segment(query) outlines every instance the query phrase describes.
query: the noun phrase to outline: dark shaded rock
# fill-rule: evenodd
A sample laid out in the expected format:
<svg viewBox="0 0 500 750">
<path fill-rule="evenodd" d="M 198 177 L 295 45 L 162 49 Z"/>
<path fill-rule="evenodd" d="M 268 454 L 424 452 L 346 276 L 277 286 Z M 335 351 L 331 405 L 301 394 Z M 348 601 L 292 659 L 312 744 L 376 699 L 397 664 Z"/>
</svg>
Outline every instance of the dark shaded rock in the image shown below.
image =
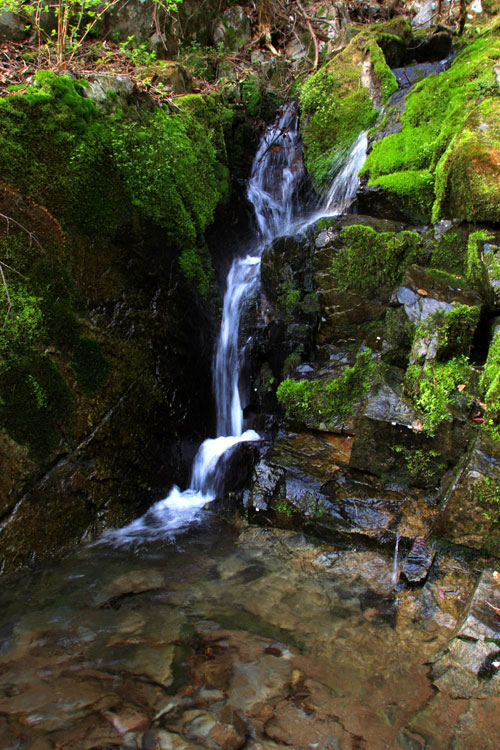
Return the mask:
<svg viewBox="0 0 500 750">
<path fill-rule="evenodd" d="M 383 219 L 405 222 L 414 222 L 420 219 L 425 222 L 427 217 L 423 214 L 419 217 L 414 215 L 413 211 L 407 211 L 400 200 L 394 199 L 385 191 L 381 188 L 368 185 L 362 185 L 358 191 L 357 196 L 357 204 L 360 214 L 379 217 Z"/>
<path fill-rule="evenodd" d="M 11 11 L 6 11 L 1 13 L 0 14 L 0 42 L 12 41 L 17 42 L 23 41 L 26 36 L 26 24 L 23 20 L 20 15 Z"/>
<path fill-rule="evenodd" d="M 475 548 L 485 548 L 495 554 L 498 552 L 500 541 L 500 531 L 498 523 L 498 488 L 500 481 L 500 449 L 497 443 L 484 432 L 480 432 L 473 443 L 454 480 L 449 487 L 443 499 L 439 516 L 436 522 L 436 532 L 455 543 Z"/>
<path fill-rule="evenodd" d="M 452 37 L 446 32 L 439 32 L 423 37 L 419 37 L 417 43 L 412 51 L 413 58 L 419 63 L 429 63 L 443 60 L 450 55 L 452 48 Z"/>
<path fill-rule="evenodd" d="M 433 562 L 436 552 L 431 546 L 427 544 L 425 540 L 421 538 L 417 538 L 414 543 L 402 567 L 402 572 L 408 581 L 412 583 L 419 582 L 425 579 Z"/>
</svg>

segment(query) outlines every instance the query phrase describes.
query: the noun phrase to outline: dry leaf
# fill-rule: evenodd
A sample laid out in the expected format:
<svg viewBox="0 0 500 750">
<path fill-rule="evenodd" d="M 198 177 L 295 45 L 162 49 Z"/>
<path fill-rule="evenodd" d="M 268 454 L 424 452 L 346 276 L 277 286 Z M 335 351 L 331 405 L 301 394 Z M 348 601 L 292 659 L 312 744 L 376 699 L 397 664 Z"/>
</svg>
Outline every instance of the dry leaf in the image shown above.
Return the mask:
<svg viewBox="0 0 500 750">
<path fill-rule="evenodd" d="M 460 392 L 462 392 L 466 387 L 466 385 L 464 384 L 459 384 L 457 387 Z"/>
<path fill-rule="evenodd" d="M 427 296 L 428 294 L 429 293 L 425 290 L 420 288 L 418 290 L 417 288 L 417 293 L 421 295 L 422 296 Z"/>
</svg>

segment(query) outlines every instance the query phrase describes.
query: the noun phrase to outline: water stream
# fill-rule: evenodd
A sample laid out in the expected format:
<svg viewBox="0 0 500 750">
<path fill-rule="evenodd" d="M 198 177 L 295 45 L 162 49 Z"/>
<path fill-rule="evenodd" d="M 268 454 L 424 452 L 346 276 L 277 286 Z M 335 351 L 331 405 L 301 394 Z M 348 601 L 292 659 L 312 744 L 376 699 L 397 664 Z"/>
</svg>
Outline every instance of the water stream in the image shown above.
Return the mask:
<svg viewBox="0 0 500 750">
<path fill-rule="evenodd" d="M 259 440 L 260 436 L 252 429 L 245 430 L 240 391 L 240 377 L 244 352 L 240 351 L 238 344 L 240 318 L 246 303 L 258 287 L 260 276 L 260 259 L 265 248 L 277 237 L 300 232 L 323 216 L 340 215 L 352 201 L 358 186 L 358 173 L 366 157 L 367 141 L 366 133 L 362 132 L 353 145 L 343 165 L 334 177 L 322 206 L 306 213 L 298 200 L 298 190 L 304 178 L 304 168 L 298 126 L 298 113 L 296 104 L 292 102 L 282 107 L 274 122 L 264 132 L 253 162 L 246 195 L 254 210 L 258 234 L 249 244 L 251 251 L 235 258 L 228 274 L 223 303 L 223 312 L 214 361 L 214 389 L 217 419 L 217 437 L 204 440 L 194 459 L 189 487 L 183 492 L 175 485 L 167 497 L 154 505 L 144 516 L 123 528 L 107 530 L 96 544 L 109 543 L 119 546 L 150 540 L 162 536 L 171 537 L 175 531 L 195 522 L 201 508 L 214 499 L 221 482 L 220 472 L 224 470 L 224 463 L 219 460 L 241 442 Z"/>
<path fill-rule="evenodd" d="M 0 732 L 5 750 L 193 750 L 225 748 L 256 750 L 291 748 L 413 750 L 413 719 L 435 696 L 428 665 L 446 643 L 473 584 L 469 569 L 443 557 L 437 576 L 418 590 L 394 590 L 398 548 L 392 561 L 378 551 L 338 549 L 309 542 L 300 533 L 247 527 L 240 534 L 216 517 L 206 518 L 202 534 L 194 523 L 201 509 L 217 494 L 221 458 L 241 442 L 260 439 L 256 432 L 245 429 L 240 393 L 241 352 L 237 346 L 241 311 L 259 283 L 260 257 L 269 241 L 282 234 L 299 231 L 321 215 L 341 214 L 353 196 L 367 143 L 363 134 L 354 145 L 347 163 L 335 178 L 323 209 L 301 214 L 296 195 L 303 176 L 295 107 L 287 106 L 263 136 L 252 171 L 247 193 L 254 208 L 259 233 L 250 253 L 236 258 L 228 275 L 222 322 L 214 365 L 218 436 L 203 441 L 193 463 L 189 489 L 175 488 L 141 518 L 122 529 L 107 531 L 95 545 L 84 546 L 69 557 L 45 565 L 36 576 L 22 573 L 8 583 L 0 612 Z M 439 731 L 439 716 L 428 719 L 429 732 Z M 438 708 L 441 715 L 453 709 L 453 701 Z"/>
</svg>

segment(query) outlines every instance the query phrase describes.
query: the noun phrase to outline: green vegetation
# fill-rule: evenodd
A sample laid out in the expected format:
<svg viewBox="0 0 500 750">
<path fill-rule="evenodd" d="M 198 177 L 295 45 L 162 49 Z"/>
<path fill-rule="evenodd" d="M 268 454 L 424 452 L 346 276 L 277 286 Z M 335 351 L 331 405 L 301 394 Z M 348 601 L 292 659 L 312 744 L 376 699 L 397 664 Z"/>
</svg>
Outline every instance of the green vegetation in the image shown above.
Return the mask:
<svg viewBox="0 0 500 750">
<path fill-rule="evenodd" d="M 442 474 L 444 467 L 444 462 L 440 457 L 440 453 L 433 449 L 409 449 L 401 445 L 397 445 L 392 449 L 396 454 L 400 454 L 404 458 L 410 482 L 418 486 L 429 487 L 435 486 Z"/>
<path fill-rule="evenodd" d="M 103 386 L 109 378 L 111 366 L 108 360 L 104 356 L 100 344 L 95 339 L 82 338 L 75 348 L 71 365 L 75 373 L 77 384 L 83 392 L 89 395 L 93 394 Z"/>
<path fill-rule="evenodd" d="M 482 259 L 482 252 L 484 244 L 490 239 L 490 235 L 485 230 L 480 230 L 471 233 L 468 240 L 465 273 L 468 281 L 473 287 L 483 290 L 489 289 L 489 285 L 486 267 Z"/>
<path fill-rule="evenodd" d="M 300 94 L 300 104 L 303 115 L 302 126 L 306 166 L 317 189 L 322 190 L 332 178 L 352 144 L 361 131 L 368 128 L 375 121 L 377 114 L 368 92 L 361 80 L 363 63 L 370 59 L 375 70 L 384 103 L 397 87 L 395 79 L 386 63 L 382 52 L 371 32 L 362 32 L 353 39 L 346 49 L 305 81 Z"/>
<path fill-rule="evenodd" d="M 5 287 L 0 287 L 0 308 L 3 314 L 3 328 L 0 333 L 0 422 L 14 440 L 28 445 L 31 456 L 43 459 L 56 447 L 63 434 L 68 438 L 73 410 L 73 399 L 66 378 L 70 360 L 79 386 L 86 392 L 93 392 L 102 386 L 109 372 L 109 364 L 103 356 L 99 341 L 80 338 L 80 326 L 77 316 L 82 305 L 66 269 L 64 248 L 47 243 L 43 248 L 32 241 L 30 236 L 16 227 L 0 240 L 0 251 L 5 270 L 12 307 L 9 312 Z"/>
<path fill-rule="evenodd" d="M 443 363 L 433 360 L 422 365 L 409 365 L 405 375 L 405 392 L 421 415 L 424 431 L 430 436 L 434 436 L 439 426 L 443 421 L 451 419 L 450 409 L 470 401 L 473 393 L 473 387 L 475 380 L 475 373 L 465 356 L 461 355 Z"/>
<path fill-rule="evenodd" d="M 51 54 L 55 53 L 56 64 L 61 65 L 64 61 L 70 63 L 78 52 L 84 41 L 94 33 L 103 16 L 111 11 L 119 4 L 119 0 L 65 0 L 49 1 L 42 3 L 37 0 L 0 0 L 0 14 L 10 11 L 21 14 L 27 21 L 27 28 L 31 28 L 36 33 L 38 40 L 39 54 L 44 50 L 50 59 Z M 151 0 L 156 10 L 162 8 L 170 12 L 175 11 L 183 0 Z M 42 19 L 50 13 L 56 19 L 56 25 L 50 33 L 44 25 Z"/>
<path fill-rule="evenodd" d="M 422 238 L 416 232 L 404 231 L 396 234 L 389 232 L 377 232 L 370 227 L 359 225 L 352 225 L 341 230 L 340 236 L 343 244 L 333 262 L 333 272 L 338 286 L 341 290 L 364 294 L 373 294 L 381 287 L 392 288 L 401 282 L 405 270 L 409 265 L 424 260 Z"/>
<path fill-rule="evenodd" d="M 495 440 L 500 440 L 500 332 L 496 331 L 490 345 L 487 358 L 480 380 L 480 388 L 483 395 L 486 408 L 484 418 L 484 428 Z"/>
<path fill-rule="evenodd" d="M 85 85 L 66 77 L 47 71 L 37 73 L 35 84 L 23 93 L 0 99 L 0 181 L 32 196 L 51 211 L 69 231 L 86 234 L 99 233 L 101 241 L 111 237 L 133 205 L 143 217 L 163 227 L 172 245 L 185 253 L 180 265 L 187 277 L 205 292 L 210 274 L 203 253 L 202 233 L 212 219 L 217 203 L 228 198 L 229 178 L 222 127 L 222 105 L 216 97 L 193 95 L 178 100 L 179 111 L 173 115 L 161 107 L 142 112 L 140 118 L 134 107 L 121 107 L 111 97 L 108 107 L 100 110 L 85 95 Z"/>
<path fill-rule="evenodd" d="M 358 354 L 355 364 L 351 367 L 347 367 L 339 377 L 333 380 L 303 380 L 297 381 L 288 378 L 281 382 L 277 391 L 277 398 L 287 416 L 307 423 L 312 421 L 329 423 L 341 419 L 345 419 L 351 415 L 355 403 L 362 399 L 369 391 L 376 373 L 376 365 L 372 358 L 370 350 L 366 350 Z"/>
<path fill-rule="evenodd" d="M 495 66 L 500 56 L 500 39 L 493 34 L 483 36 L 467 46 L 457 57 L 449 70 L 429 77 L 417 84 L 407 98 L 405 110 L 402 116 L 402 129 L 375 143 L 362 171 L 370 176 L 370 184 L 379 186 L 421 213 L 436 220 L 444 216 L 459 216 L 471 221 L 499 221 L 499 169 L 497 155 L 500 144 L 500 111 Z"/>
<path fill-rule="evenodd" d="M 435 269 L 440 269 L 450 274 L 461 275 L 465 273 L 466 243 L 462 236 L 457 232 L 449 232 L 444 234 L 434 243 L 430 259 L 430 265 Z"/>
</svg>

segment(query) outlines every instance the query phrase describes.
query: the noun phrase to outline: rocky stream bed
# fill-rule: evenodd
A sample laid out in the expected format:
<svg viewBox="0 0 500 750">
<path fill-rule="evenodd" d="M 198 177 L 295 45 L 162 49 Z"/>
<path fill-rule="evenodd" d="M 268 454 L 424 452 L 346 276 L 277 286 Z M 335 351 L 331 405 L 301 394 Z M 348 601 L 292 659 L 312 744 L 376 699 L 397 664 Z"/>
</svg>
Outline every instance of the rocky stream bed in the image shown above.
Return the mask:
<svg viewBox="0 0 500 750">
<path fill-rule="evenodd" d="M 500 631 L 498 573 L 439 551 L 424 583 L 412 586 L 400 575 L 404 552 L 396 563 L 394 555 L 314 543 L 298 532 L 243 526 L 238 531 L 205 512 L 187 533 L 134 549 L 113 548 L 100 543 L 38 570 L 37 574 L 10 579 L 0 621 L 3 644 L 0 656 L 0 727 L 3 748 L 104 750 L 110 748 L 153 750 L 321 748 L 388 750 L 497 748 L 500 730 L 498 657 Z"/>
</svg>

